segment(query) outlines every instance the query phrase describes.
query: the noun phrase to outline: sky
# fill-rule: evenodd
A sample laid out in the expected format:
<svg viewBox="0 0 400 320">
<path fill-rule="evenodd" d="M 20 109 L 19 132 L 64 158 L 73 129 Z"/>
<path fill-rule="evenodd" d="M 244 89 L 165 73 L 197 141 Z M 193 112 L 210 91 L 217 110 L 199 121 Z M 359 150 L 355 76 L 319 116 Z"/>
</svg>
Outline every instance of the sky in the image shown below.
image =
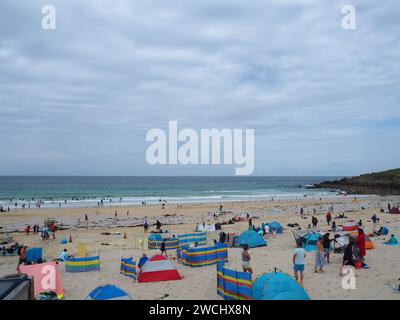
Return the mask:
<svg viewBox="0 0 400 320">
<path fill-rule="evenodd" d="M 345 176 L 400 167 L 400 2 L 396 0 L 377 1 L 367 0 L 327 1 L 301 0 L 247 1 L 227 0 L 110 1 L 98 0 L 31 0 L 27 1 L 1 0 L 0 5 L 0 175 L 234 175 L 236 165 L 149 165 L 146 161 L 146 133 L 153 128 L 167 129 L 169 121 L 177 121 L 179 128 L 254 129 L 255 137 L 254 175 Z M 354 5 L 356 12 L 356 30 L 342 29 L 342 7 L 348 4 Z M 56 30 L 42 29 L 42 6 L 52 4 L 56 10 Z"/>
</svg>

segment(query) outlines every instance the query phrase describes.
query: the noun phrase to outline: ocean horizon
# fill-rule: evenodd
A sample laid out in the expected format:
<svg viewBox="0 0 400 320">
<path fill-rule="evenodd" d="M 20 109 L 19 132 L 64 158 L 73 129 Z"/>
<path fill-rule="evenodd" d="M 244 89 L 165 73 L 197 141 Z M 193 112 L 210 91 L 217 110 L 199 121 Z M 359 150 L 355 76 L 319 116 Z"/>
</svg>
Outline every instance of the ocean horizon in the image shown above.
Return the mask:
<svg viewBox="0 0 400 320">
<path fill-rule="evenodd" d="M 334 191 L 323 189 L 306 189 L 305 185 L 318 183 L 323 181 L 342 178 L 337 176 L 230 176 L 0 176 L 0 205 L 4 208 L 39 207 L 44 208 L 67 207 L 89 207 L 117 205 L 140 205 L 144 201 L 148 204 L 155 204 L 163 200 L 175 204 L 238 201 L 252 201 L 278 199 L 294 199 L 302 197 L 323 197 L 335 195 Z"/>
</svg>

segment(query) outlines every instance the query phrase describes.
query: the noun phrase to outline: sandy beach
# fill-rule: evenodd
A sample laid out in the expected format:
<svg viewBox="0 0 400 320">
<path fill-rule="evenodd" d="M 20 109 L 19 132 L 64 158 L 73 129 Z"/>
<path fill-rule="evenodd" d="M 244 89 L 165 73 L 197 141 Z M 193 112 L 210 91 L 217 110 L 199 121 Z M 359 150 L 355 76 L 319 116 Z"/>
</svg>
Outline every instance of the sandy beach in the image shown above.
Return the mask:
<svg viewBox="0 0 400 320">
<path fill-rule="evenodd" d="M 17 243 L 42 247 L 45 260 L 49 261 L 58 257 L 61 251 L 66 247 L 71 254 L 76 254 L 78 242 L 85 244 L 89 253 L 99 253 L 101 261 L 101 271 L 81 273 L 66 273 L 62 262 L 59 267 L 65 292 L 64 299 L 85 299 L 88 293 L 99 285 L 114 284 L 126 291 L 135 299 L 221 299 L 216 293 L 216 266 L 193 268 L 175 263 L 183 279 L 179 281 L 148 283 L 137 283 L 119 274 L 119 262 L 121 256 L 139 259 L 143 251 L 135 248 L 135 239 L 145 237 L 142 224 L 146 216 L 151 226 L 149 230 L 155 230 L 154 222 L 158 219 L 163 223 L 163 230 L 169 230 L 167 236 L 193 232 L 197 223 L 211 223 L 228 221 L 232 217 L 241 213 L 249 213 L 255 225 L 274 220 L 280 222 L 284 228 L 284 232 L 268 239 L 268 246 L 250 249 L 254 271 L 253 280 L 258 276 L 275 268 L 292 275 L 292 253 L 295 247 L 294 237 L 288 223 L 298 223 L 303 231 L 311 222 L 311 216 L 315 207 L 319 221 L 318 230 L 329 230 L 324 216 L 332 205 L 334 209 L 333 216 L 344 212 L 347 217 L 356 220 L 362 219 L 366 233 L 372 232 L 373 225 L 370 219 L 374 212 L 381 218 L 380 224 L 388 227 L 390 231 L 388 236 L 372 237 L 376 249 L 367 251 L 366 261 L 371 268 L 356 270 L 356 290 L 343 290 L 341 283 L 342 279 L 339 274 L 343 254 L 331 254 L 331 263 L 326 265 L 323 273 L 314 273 L 314 252 L 307 253 L 304 286 L 312 299 L 400 299 L 400 294 L 391 290 L 390 283 L 397 283 L 399 278 L 398 267 L 400 263 L 400 247 L 388 246 L 383 244 L 393 232 L 399 238 L 400 216 L 380 213 L 381 208 L 386 209 L 388 201 L 394 203 L 400 201 L 399 197 L 380 197 L 376 196 L 360 197 L 355 201 L 350 196 L 325 199 L 306 199 L 223 203 L 223 213 L 214 221 L 213 213 L 218 212 L 219 204 L 188 204 L 178 208 L 176 204 L 167 204 L 163 210 L 160 205 L 144 206 L 90 208 L 58 209 L 22 209 L 0 214 L 0 232 L 4 233 L 9 230 Z M 42 223 L 46 217 L 53 217 L 67 229 L 56 233 L 57 238 L 44 241 L 36 234 L 27 235 L 15 230 L 23 230 L 26 224 Z M 0 257 L 0 276 L 15 273 L 18 257 Z M 229 268 L 241 270 L 241 248 L 229 248 Z M 229 225 L 222 225 L 222 231 L 239 233 L 248 229 L 248 222 L 244 221 Z M 208 234 L 208 244 L 212 244 L 213 240 L 218 238 L 219 230 Z M 74 242 L 63 245 L 58 241 L 71 236 Z M 348 219 L 335 219 L 337 226 L 341 225 Z M 299 212 L 302 207 L 307 218 L 301 218 Z M 155 250 L 149 250 L 148 257 L 159 252 Z M 102 232 L 109 232 L 115 235 L 101 235 Z M 85 213 L 88 217 L 89 222 L 85 223 Z M 176 253 L 171 251 L 170 255 L 171 259 Z M 115 221 L 116 210 L 118 215 Z"/>
</svg>

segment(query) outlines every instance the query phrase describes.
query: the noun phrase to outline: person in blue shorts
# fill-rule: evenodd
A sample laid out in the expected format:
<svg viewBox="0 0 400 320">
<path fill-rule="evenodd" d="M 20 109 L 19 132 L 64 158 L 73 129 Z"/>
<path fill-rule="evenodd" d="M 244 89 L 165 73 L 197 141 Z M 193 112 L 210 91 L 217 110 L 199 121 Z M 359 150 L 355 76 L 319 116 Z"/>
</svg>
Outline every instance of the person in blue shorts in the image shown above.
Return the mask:
<svg viewBox="0 0 400 320">
<path fill-rule="evenodd" d="M 293 263 L 294 275 L 297 282 L 302 286 L 303 286 L 304 272 L 305 267 L 304 262 L 305 256 L 306 258 L 306 253 L 304 249 L 302 247 L 300 243 L 298 243 L 297 247 L 294 251 L 293 256 Z"/>
</svg>

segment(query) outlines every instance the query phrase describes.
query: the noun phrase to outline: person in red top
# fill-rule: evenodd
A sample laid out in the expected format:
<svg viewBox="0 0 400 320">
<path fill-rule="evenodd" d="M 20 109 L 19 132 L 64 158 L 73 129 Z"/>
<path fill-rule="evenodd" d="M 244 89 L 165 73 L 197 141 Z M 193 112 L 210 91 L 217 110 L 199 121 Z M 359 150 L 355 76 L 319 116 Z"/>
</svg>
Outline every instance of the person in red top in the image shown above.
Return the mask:
<svg viewBox="0 0 400 320">
<path fill-rule="evenodd" d="M 330 223 L 332 219 L 331 213 L 329 210 L 326 216 L 326 220 L 328 225 L 330 225 Z"/>
<path fill-rule="evenodd" d="M 359 253 L 363 260 L 366 255 L 365 242 L 365 235 L 363 231 L 364 230 L 360 228 L 359 230 L 358 228 L 358 235 L 356 239 L 356 244 L 359 250 Z"/>
</svg>

